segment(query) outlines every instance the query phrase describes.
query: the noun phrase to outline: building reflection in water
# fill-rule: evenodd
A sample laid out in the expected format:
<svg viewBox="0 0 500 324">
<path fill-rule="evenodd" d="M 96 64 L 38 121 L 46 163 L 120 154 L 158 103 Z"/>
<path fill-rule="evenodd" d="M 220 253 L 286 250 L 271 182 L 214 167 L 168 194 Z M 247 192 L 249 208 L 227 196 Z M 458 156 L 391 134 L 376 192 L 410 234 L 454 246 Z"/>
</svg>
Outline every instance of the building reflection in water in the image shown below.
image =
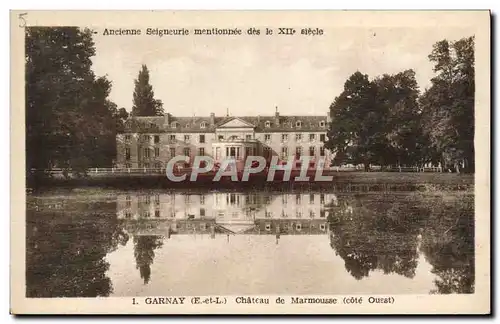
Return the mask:
<svg viewBox="0 0 500 324">
<path fill-rule="evenodd" d="M 276 194 L 252 193 L 226 193 L 216 192 L 204 194 L 166 194 L 120 195 L 117 200 L 117 218 L 123 220 L 127 231 L 134 235 L 155 235 L 168 237 L 178 234 L 208 234 L 213 238 L 218 234 L 267 234 L 278 235 L 299 234 L 327 234 L 327 220 L 332 206 L 339 205 L 335 194 L 318 193 Z"/>
</svg>

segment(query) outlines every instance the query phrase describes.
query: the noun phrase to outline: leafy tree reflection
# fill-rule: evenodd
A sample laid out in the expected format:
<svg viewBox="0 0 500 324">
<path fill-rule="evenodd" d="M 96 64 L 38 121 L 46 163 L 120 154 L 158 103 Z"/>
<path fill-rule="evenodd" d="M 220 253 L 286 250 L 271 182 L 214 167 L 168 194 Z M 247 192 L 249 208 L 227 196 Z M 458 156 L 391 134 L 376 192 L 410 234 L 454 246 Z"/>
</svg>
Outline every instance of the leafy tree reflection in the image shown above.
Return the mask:
<svg viewBox="0 0 500 324">
<path fill-rule="evenodd" d="M 109 296 L 113 290 L 111 281 L 106 274 L 109 268 L 109 263 L 105 260 L 105 256 L 116 249 L 119 245 L 125 245 L 129 238 L 122 230 L 116 218 L 116 203 L 99 203 L 97 204 L 83 204 L 76 206 L 76 212 L 68 209 L 64 212 L 57 212 L 46 210 L 37 211 L 28 209 L 27 215 L 26 283 L 27 288 L 26 293 L 27 297 L 86 297 Z M 101 211 L 98 215 L 95 210 Z"/>
<path fill-rule="evenodd" d="M 417 265 L 418 249 L 419 220 L 421 215 L 410 210 L 404 210 L 410 202 L 398 202 L 394 196 L 381 194 L 381 196 L 361 195 L 346 197 L 339 197 L 339 206 L 332 207 L 329 217 L 330 235 L 330 245 L 345 262 L 346 270 L 355 278 L 359 280 L 369 275 L 371 271 L 380 270 L 386 274 L 395 273 L 410 278 L 414 277 Z"/>
<path fill-rule="evenodd" d="M 330 245 L 345 262 L 346 270 L 355 278 L 359 280 L 369 275 L 371 271 L 380 270 L 386 274 L 395 273 L 410 278 L 414 277 L 419 253 L 422 252 L 432 268 L 431 272 L 438 277 L 435 281 L 436 289 L 430 292 L 443 294 L 456 293 L 473 293 L 475 280 L 474 255 L 474 196 L 458 193 L 454 194 L 438 193 L 434 195 L 414 193 L 403 196 L 395 194 L 362 195 L 339 197 L 339 205 L 330 207 L 331 212 L 328 219 L 330 230 Z"/>
<path fill-rule="evenodd" d="M 151 276 L 151 264 L 153 264 L 155 255 L 154 250 L 163 247 L 163 236 L 145 235 L 141 235 L 139 236 L 134 236 L 133 240 L 134 242 L 134 254 L 136 262 L 136 268 L 139 269 L 140 275 L 143 280 L 144 280 L 144 284 L 148 284 L 150 280 Z"/>
<path fill-rule="evenodd" d="M 439 277 L 435 280 L 436 288 L 431 293 L 449 294 L 452 293 L 474 293 L 475 279 L 474 229 L 474 197 L 470 195 L 450 201 L 445 201 L 433 205 L 428 222 L 431 226 L 427 227 L 423 234 L 422 245 L 421 249 L 425 256 L 427 261 L 433 266 L 432 272 Z"/>
</svg>

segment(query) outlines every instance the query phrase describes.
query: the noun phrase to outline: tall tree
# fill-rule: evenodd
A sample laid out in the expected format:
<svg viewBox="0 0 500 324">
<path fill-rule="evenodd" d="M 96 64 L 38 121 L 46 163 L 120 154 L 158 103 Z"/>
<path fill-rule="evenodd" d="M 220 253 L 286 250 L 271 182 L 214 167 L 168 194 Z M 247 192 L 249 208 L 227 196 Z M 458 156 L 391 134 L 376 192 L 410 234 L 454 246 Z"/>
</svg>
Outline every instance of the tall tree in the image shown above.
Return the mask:
<svg viewBox="0 0 500 324">
<path fill-rule="evenodd" d="M 142 67 L 139 73 L 138 77 L 135 81 L 135 88 L 133 96 L 133 100 L 132 115 L 137 116 L 148 116 L 163 115 L 163 105 L 162 101 L 154 98 L 154 93 L 152 85 L 150 83 L 150 78 L 149 71 L 146 65 L 142 65 Z"/>
<path fill-rule="evenodd" d="M 389 107 L 386 96 L 382 90 L 391 79 L 387 76 L 373 81 L 369 80 L 368 76 L 357 71 L 346 81 L 343 92 L 334 101 L 330 108 L 332 119 L 328 133 L 328 140 L 324 145 L 336 154 L 335 158 L 337 162 L 362 163 L 366 169 L 373 163 L 384 165 L 390 162 L 390 145 L 388 137 Z"/>
<path fill-rule="evenodd" d="M 26 29 L 26 136 L 27 168 L 44 169 L 55 167 L 83 170 L 90 166 L 110 166 L 113 155 L 108 143 L 115 138 L 116 127 L 111 127 L 115 105 L 107 99 L 111 89 L 111 82 L 104 77 L 96 78 L 91 68 L 91 57 L 96 55 L 91 30 L 72 27 L 31 27 Z M 104 151 L 98 148 L 104 146 L 109 146 Z"/>
<path fill-rule="evenodd" d="M 474 103 L 475 83 L 474 60 L 474 37 L 468 37 L 453 42 L 443 40 L 435 44 L 429 58 L 434 64 L 434 71 L 436 75 L 432 80 L 432 86 L 426 90 L 420 100 L 424 120 L 423 125 L 426 134 L 429 138 L 432 146 L 439 156 L 442 164 L 452 166 L 458 171 L 462 164 L 467 171 L 473 172 L 475 167 L 474 154 Z"/>
</svg>

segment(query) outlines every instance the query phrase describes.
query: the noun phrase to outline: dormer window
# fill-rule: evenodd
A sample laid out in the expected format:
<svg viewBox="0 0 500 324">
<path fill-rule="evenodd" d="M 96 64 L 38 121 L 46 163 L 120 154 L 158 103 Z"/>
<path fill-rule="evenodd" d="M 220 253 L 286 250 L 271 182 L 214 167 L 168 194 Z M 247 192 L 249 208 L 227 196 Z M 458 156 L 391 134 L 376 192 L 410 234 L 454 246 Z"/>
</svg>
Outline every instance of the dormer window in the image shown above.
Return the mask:
<svg viewBox="0 0 500 324">
<path fill-rule="evenodd" d="M 271 124 L 270 121 L 266 121 L 265 123 L 265 127 L 268 128 L 272 125 Z"/>
<path fill-rule="evenodd" d="M 177 128 L 178 126 L 178 122 L 172 122 L 171 125 L 172 128 Z"/>
<path fill-rule="evenodd" d="M 296 123 L 296 127 L 298 128 L 302 127 L 302 122 L 301 121 L 297 121 Z"/>
<path fill-rule="evenodd" d="M 323 121 L 320 121 L 320 127 L 325 127 L 325 121 L 321 120 Z"/>
<path fill-rule="evenodd" d="M 207 123 L 206 122 L 202 122 L 200 126 L 200 128 L 204 129 L 205 128 L 207 127 Z"/>
<path fill-rule="evenodd" d="M 149 126 L 149 128 L 153 128 L 154 127 L 154 123 L 150 123 Z"/>
</svg>

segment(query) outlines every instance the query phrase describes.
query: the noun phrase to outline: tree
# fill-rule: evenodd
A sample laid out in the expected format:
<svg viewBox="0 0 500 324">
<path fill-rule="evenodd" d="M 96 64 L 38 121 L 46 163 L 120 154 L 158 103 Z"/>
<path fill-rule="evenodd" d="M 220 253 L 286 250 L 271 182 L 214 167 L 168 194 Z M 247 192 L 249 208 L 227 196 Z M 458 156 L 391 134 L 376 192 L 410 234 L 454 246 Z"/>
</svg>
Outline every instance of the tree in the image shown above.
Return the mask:
<svg viewBox="0 0 500 324">
<path fill-rule="evenodd" d="M 434 71 L 436 75 L 432 80 L 432 86 L 426 90 L 420 100 L 424 120 L 423 125 L 425 134 L 429 139 L 432 147 L 442 164 L 452 166 L 458 171 L 462 164 L 466 171 L 473 172 L 475 167 L 474 154 L 474 101 L 475 83 L 474 60 L 474 37 L 467 37 L 454 42 L 443 40 L 435 44 L 429 58 L 434 64 Z"/>
<path fill-rule="evenodd" d="M 143 235 L 141 236 L 134 236 L 133 240 L 134 244 L 134 254 L 136 261 L 136 268 L 139 269 L 141 279 L 143 279 L 145 284 L 149 283 L 151 276 L 151 265 L 153 264 L 155 256 L 154 250 L 163 247 L 163 239 L 161 236 L 147 235 Z"/>
<path fill-rule="evenodd" d="M 91 57 L 96 55 L 91 30 L 72 27 L 31 27 L 26 29 L 26 162 L 27 169 L 45 169 L 57 167 L 83 171 L 90 166 L 109 166 L 114 156 L 109 144 L 115 137 L 117 126 L 112 126 L 114 122 L 113 111 L 116 106 L 107 99 L 111 89 L 111 82 L 105 77 L 96 78 L 91 68 Z"/>
<path fill-rule="evenodd" d="M 137 116 L 159 116 L 164 114 L 162 101 L 154 98 L 154 92 L 152 87 L 149 82 L 149 71 L 146 65 L 142 65 L 142 69 L 139 72 L 138 78 L 135 81 L 135 88 L 133 96 L 133 100 L 132 115 Z"/>
</svg>

